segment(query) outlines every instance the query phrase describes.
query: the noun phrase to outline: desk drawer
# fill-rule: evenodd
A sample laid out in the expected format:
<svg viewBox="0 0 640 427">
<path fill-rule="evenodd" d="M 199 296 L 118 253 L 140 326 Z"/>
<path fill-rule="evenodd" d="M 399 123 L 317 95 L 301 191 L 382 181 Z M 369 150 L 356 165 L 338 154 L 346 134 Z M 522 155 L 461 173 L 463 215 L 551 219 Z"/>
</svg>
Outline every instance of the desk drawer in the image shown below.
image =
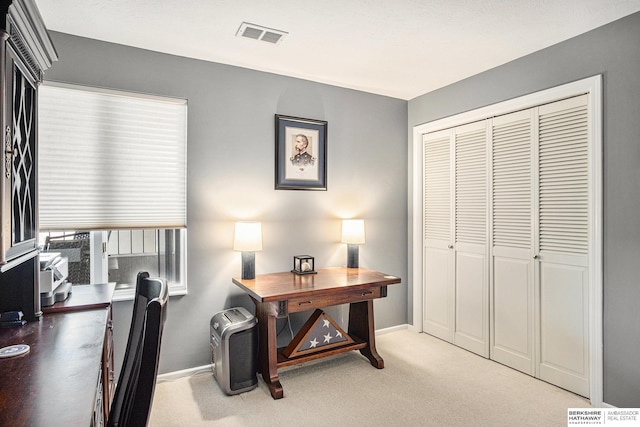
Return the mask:
<svg viewBox="0 0 640 427">
<path fill-rule="evenodd" d="M 380 286 L 371 288 L 359 290 L 350 290 L 343 292 L 337 292 L 333 294 L 315 297 L 308 297 L 292 298 L 288 300 L 287 312 L 292 313 L 342 304 L 351 303 L 379 298 L 386 297 L 386 286 Z"/>
</svg>

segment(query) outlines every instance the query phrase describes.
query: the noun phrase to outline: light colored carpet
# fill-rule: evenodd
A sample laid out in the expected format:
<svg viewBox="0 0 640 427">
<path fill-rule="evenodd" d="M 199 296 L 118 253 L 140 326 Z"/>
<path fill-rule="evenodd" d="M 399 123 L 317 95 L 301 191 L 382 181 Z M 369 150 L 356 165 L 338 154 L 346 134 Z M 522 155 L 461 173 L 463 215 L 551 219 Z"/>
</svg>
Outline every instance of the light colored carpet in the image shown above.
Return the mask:
<svg viewBox="0 0 640 427">
<path fill-rule="evenodd" d="M 377 370 L 357 351 L 283 369 L 279 374 L 285 397 L 274 401 L 261 378 L 258 387 L 252 391 L 233 396 L 225 396 L 209 371 L 187 378 L 157 384 L 150 422 L 151 427 L 175 426 L 413 426 L 567 426 L 567 407 L 591 407 L 586 399 L 456 347 L 426 334 L 417 334 L 408 330 L 401 330 L 376 337 L 378 351 L 385 361 L 385 369 Z"/>
</svg>

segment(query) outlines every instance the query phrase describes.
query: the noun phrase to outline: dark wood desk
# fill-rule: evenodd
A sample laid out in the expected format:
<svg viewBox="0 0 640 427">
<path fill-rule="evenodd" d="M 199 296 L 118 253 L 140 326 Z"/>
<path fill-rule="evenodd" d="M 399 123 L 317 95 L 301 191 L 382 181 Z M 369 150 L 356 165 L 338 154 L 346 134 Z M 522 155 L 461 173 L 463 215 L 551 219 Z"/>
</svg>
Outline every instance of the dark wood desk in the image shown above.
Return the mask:
<svg viewBox="0 0 640 427">
<path fill-rule="evenodd" d="M 106 308 L 110 306 L 115 288 L 115 283 L 104 283 L 106 284 L 73 285 L 72 290 L 69 296 L 65 301 L 57 302 L 50 306 L 41 308 L 44 314 L 51 313 L 76 311 L 77 310 L 85 310 L 97 308 Z"/>
<path fill-rule="evenodd" d="M 72 298 L 45 309 L 41 320 L 27 323 L 24 327 L 0 328 L 0 348 L 16 344 L 28 344 L 31 350 L 24 355 L 12 358 L 0 359 L 0 426 L 91 426 L 97 406 L 102 403 L 97 396 L 104 367 L 105 345 L 109 330 L 111 296 L 113 292 L 113 285 L 83 285 L 74 287 Z"/>
<path fill-rule="evenodd" d="M 387 285 L 400 283 L 401 278 L 362 268 L 335 267 L 331 268 L 318 269 L 317 274 L 299 275 L 289 272 L 258 275 L 252 280 L 232 279 L 234 283 L 248 293 L 256 305 L 256 311 L 260 331 L 259 366 L 263 378 L 269 387 L 272 398 L 278 399 L 283 397 L 283 389 L 278 376 L 277 369 L 315 359 L 357 349 L 367 358 L 373 366 L 380 369 L 384 368 L 384 361 L 376 351 L 373 306 L 373 299 L 387 297 Z M 283 315 L 346 303 L 350 304 L 349 313 L 348 334 L 354 341 L 341 346 L 300 356 L 288 358 L 283 354 L 284 348 L 277 349 L 276 332 L 276 318 Z"/>
</svg>

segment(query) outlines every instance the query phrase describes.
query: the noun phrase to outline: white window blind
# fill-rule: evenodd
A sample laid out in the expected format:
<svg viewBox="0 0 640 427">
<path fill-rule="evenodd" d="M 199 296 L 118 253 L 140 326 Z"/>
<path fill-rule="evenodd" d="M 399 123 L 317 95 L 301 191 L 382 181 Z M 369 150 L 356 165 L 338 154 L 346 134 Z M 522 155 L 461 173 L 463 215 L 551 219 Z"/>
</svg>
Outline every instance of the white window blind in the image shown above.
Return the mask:
<svg viewBox="0 0 640 427">
<path fill-rule="evenodd" d="M 178 228 L 186 226 L 186 141 L 187 101 L 67 85 L 43 84 L 39 90 L 39 225 L 41 230 L 98 230 L 124 228 Z"/>
</svg>

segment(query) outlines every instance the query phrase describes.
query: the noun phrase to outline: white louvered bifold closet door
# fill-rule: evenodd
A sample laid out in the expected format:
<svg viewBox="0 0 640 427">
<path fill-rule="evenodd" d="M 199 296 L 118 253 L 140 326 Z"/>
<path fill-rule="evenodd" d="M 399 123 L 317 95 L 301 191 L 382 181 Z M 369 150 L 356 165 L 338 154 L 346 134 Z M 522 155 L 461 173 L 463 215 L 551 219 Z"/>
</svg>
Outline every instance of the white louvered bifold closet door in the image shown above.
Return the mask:
<svg viewBox="0 0 640 427">
<path fill-rule="evenodd" d="M 540 106 L 538 110 L 539 136 L 538 158 L 539 204 L 538 210 L 539 222 L 537 248 L 539 256 L 537 272 L 540 289 L 540 329 L 539 374 L 540 378 L 584 396 L 589 396 L 588 264 L 589 242 L 589 133 L 587 95 Z"/>
<path fill-rule="evenodd" d="M 492 213 L 492 282 L 493 302 L 491 334 L 491 358 L 506 365 L 535 376 L 534 341 L 534 293 L 533 270 L 533 182 L 532 171 L 533 109 L 505 115 L 492 119 Z"/>
<path fill-rule="evenodd" d="M 589 265 L 594 237 L 589 234 L 595 218 L 593 170 L 592 150 L 597 150 L 591 128 L 594 119 L 587 95 L 581 95 L 423 135 L 424 221 L 424 310 L 423 327 L 424 331 L 471 351 L 586 397 L 590 394 L 589 325 Z"/>
<path fill-rule="evenodd" d="M 455 317 L 454 344 L 485 357 L 489 357 L 489 302 L 487 253 L 488 245 L 487 230 L 488 218 L 487 203 L 488 193 L 487 170 L 487 121 L 482 121 L 454 128 L 455 150 L 455 209 L 454 213 L 455 223 L 455 242 L 454 246 L 455 258 Z"/>
<path fill-rule="evenodd" d="M 424 296 L 423 327 L 424 331 L 447 341 L 451 342 L 453 338 L 453 255 L 450 247 L 453 243 L 451 213 L 452 209 L 451 190 L 451 174 L 452 130 L 445 130 L 423 135 L 423 168 L 424 190 L 423 205 L 424 219 Z"/>
</svg>

